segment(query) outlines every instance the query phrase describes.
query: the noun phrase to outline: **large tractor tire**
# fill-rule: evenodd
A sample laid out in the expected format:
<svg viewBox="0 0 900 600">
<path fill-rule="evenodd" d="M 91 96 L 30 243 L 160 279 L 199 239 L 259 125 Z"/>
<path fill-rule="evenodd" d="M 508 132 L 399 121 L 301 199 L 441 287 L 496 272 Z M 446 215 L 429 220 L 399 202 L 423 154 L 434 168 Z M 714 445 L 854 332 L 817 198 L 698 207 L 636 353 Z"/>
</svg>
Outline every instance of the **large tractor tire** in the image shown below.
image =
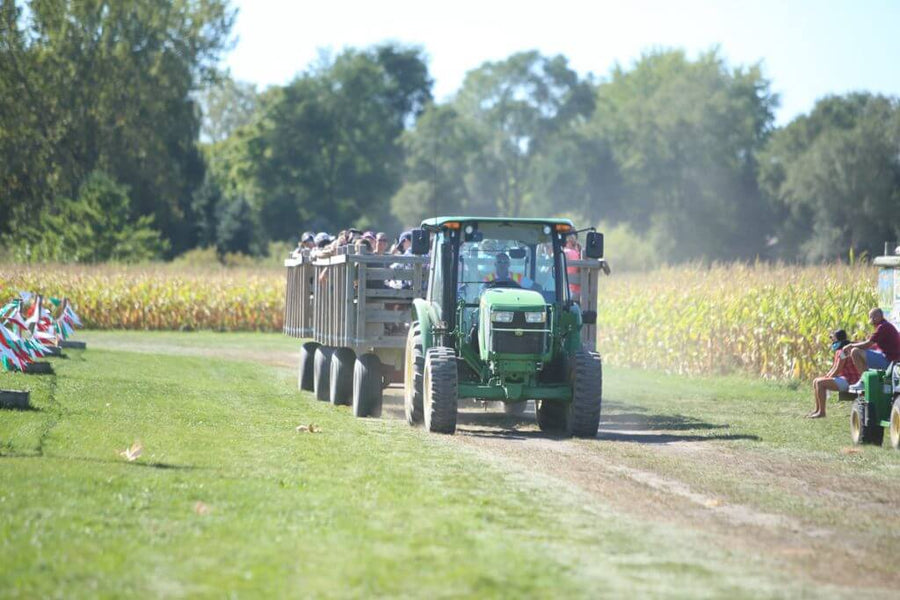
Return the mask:
<svg viewBox="0 0 900 600">
<path fill-rule="evenodd" d="M 571 435 L 577 437 L 592 438 L 596 436 L 599 426 L 602 397 L 602 365 L 600 357 L 596 352 L 580 351 L 575 356 L 572 364 L 571 377 L 573 388 L 573 399 L 567 404 L 562 402 L 545 400 L 536 402 L 536 412 L 539 428 L 545 433 Z"/>
<path fill-rule="evenodd" d="M 303 344 L 300 351 L 298 385 L 299 389 L 307 391 L 314 391 L 314 364 L 316 349 L 321 345 L 311 341 Z"/>
<path fill-rule="evenodd" d="M 314 393 L 317 399 L 321 401 L 329 401 L 330 388 L 329 381 L 331 357 L 334 349 L 326 346 L 320 346 L 315 350 L 314 365 Z"/>
<path fill-rule="evenodd" d="M 900 450 L 900 395 L 897 395 L 894 400 L 890 416 L 890 439 L 892 448 L 896 450 Z"/>
<path fill-rule="evenodd" d="M 404 410 L 407 422 L 411 425 L 421 424 L 424 420 L 423 407 L 423 384 L 425 357 L 423 349 L 419 322 L 414 322 L 410 328 L 407 338 L 404 366 Z"/>
<path fill-rule="evenodd" d="M 599 427 L 602 399 L 602 362 L 599 353 L 582 350 L 576 354 L 573 367 L 573 399 L 569 406 L 567 422 L 568 433 L 576 437 L 591 438 L 596 437 Z"/>
<path fill-rule="evenodd" d="M 423 381 L 423 408 L 425 428 L 430 432 L 437 433 L 451 434 L 455 433 L 457 423 L 458 377 L 456 357 L 452 349 L 447 347 L 435 347 L 428 350 L 425 357 Z"/>
<path fill-rule="evenodd" d="M 352 401 L 353 383 L 355 354 L 350 348 L 338 348 L 333 351 L 330 362 L 329 385 L 329 400 L 334 405 L 350 405 Z"/>
<path fill-rule="evenodd" d="M 875 416 L 869 408 L 864 400 L 860 399 L 855 401 L 851 411 L 850 419 L 851 439 L 854 445 L 859 445 L 864 444 L 881 445 L 883 441 L 884 428 L 880 426 L 880 421 L 876 421 Z"/>
<path fill-rule="evenodd" d="M 526 399 L 525 401 L 515 402 L 505 402 L 503 405 L 503 410 L 505 414 L 509 415 L 518 416 L 522 416 L 526 413 L 528 401 Z"/>
<path fill-rule="evenodd" d="M 382 412 L 383 397 L 382 376 L 383 367 L 381 361 L 375 354 L 369 353 L 358 356 L 354 364 L 352 394 L 352 406 L 354 417 L 380 417 Z"/>
</svg>

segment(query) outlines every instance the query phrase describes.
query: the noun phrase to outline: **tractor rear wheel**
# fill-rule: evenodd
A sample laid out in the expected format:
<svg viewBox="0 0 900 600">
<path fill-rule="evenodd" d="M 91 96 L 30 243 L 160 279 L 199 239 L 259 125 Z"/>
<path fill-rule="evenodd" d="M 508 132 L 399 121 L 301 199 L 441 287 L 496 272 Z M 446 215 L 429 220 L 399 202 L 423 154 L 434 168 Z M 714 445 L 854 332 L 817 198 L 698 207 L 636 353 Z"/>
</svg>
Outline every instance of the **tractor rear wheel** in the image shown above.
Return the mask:
<svg viewBox="0 0 900 600">
<path fill-rule="evenodd" d="M 410 328 L 407 339 L 404 363 L 404 410 L 407 422 L 411 425 L 423 423 L 423 381 L 425 360 L 419 322 L 414 322 Z"/>
<path fill-rule="evenodd" d="M 377 355 L 370 353 L 366 353 L 356 359 L 353 372 L 352 395 L 352 406 L 354 417 L 380 417 L 382 412 L 383 395 L 382 378 L 383 365 Z"/>
<path fill-rule="evenodd" d="M 881 445 L 883 441 L 884 428 L 880 426 L 880 421 L 876 421 L 874 414 L 873 416 L 871 408 L 865 400 L 859 399 L 854 402 L 851 412 L 850 419 L 851 439 L 854 445 L 866 444 Z"/>
<path fill-rule="evenodd" d="M 602 362 L 599 353 L 582 350 L 576 354 L 573 369 L 573 398 L 568 408 L 567 429 L 570 434 L 576 437 L 595 438 L 599 428 L 602 398 Z"/>
<path fill-rule="evenodd" d="M 457 423 L 458 377 L 456 357 L 452 349 L 447 347 L 435 347 L 428 350 L 425 357 L 423 380 L 423 407 L 425 427 L 429 432 L 451 434 L 455 433 Z"/>
<path fill-rule="evenodd" d="M 314 391 L 314 362 L 316 349 L 320 346 L 317 342 L 310 341 L 303 344 L 300 351 L 298 387 L 302 390 L 309 391 Z"/>
<path fill-rule="evenodd" d="M 517 402 L 507 402 L 503 403 L 503 410 L 505 414 L 509 415 L 520 416 L 524 415 L 527 409 L 528 400 Z"/>
<path fill-rule="evenodd" d="M 320 346 L 315 350 L 314 365 L 314 371 L 313 390 L 317 399 L 321 401 L 329 401 L 329 396 L 330 390 L 329 381 L 331 357 L 334 348 L 324 346 Z"/>
<path fill-rule="evenodd" d="M 336 348 L 332 354 L 330 363 L 329 384 L 329 396 L 330 402 L 334 405 L 349 405 L 352 401 L 353 375 L 354 368 L 355 354 L 350 348 Z"/>
<path fill-rule="evenodd" d="M 900 450 L 900 395 L 897 395 L 894 400 L 890 416 L 890 437 L 891 445 L 895 450 Z"/>
</svg>

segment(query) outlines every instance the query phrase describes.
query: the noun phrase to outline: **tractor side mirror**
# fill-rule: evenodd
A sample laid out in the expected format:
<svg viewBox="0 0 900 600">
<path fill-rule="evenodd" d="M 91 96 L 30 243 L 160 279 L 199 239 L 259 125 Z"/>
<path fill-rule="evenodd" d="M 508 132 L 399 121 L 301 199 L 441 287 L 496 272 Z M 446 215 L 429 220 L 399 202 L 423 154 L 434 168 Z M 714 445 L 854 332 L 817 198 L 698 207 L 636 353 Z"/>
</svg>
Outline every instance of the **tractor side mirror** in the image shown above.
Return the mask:
<svg viewBox="0 0 900 600">
<path fill-rule="evenodd" d="M 412 229 L 411 251 L 413 255 L 421 256 L 427 254 L 429 250 L 429 233 L 423 229 Z"/>
<path fill-rule="evenodd" d="M 596 325 L 597 315 L 596 311 L 591 310 L 587 310 L 582 312 L 582 323 L 585 325 Z"/>
<path fill-rule="evenodd" d="M 602 233 L 594 232 L 588 232 L 584 248 L 584 253 L 587 258 L 598 259 L 603 258 L 604 250 L 604 237 Z"/>
</svg>

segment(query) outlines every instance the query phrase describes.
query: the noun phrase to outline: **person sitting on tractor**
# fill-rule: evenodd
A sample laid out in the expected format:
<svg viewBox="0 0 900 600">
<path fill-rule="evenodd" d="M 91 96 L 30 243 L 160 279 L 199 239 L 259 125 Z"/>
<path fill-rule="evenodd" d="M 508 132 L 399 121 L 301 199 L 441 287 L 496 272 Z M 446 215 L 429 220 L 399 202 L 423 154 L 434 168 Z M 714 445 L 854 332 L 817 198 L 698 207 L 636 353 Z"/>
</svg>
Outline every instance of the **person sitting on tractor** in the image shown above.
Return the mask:
<svg viewBox="0 0 900 600">
<path fill-rule="evenodd" d="M 846 348 L 850 343 L 844 330 L 840 329 L 831 333 L 831 348 L 834 353 L 833 363 L 829 372 L 824 376 L 815 379 L 813 383 L 814 394 L 816 405 L 814 410 L 807 414 L 807 418 L 824 418 L 826 414 L 826 399 L 827 391 L 847 392 L 849 388 L 860 380 L 860 373 L 850 356 L 850 352 Z"/>
<path fill-rule="evenodd" d="M 900 335 L 897 330 L 891 323 L 884 319 L 883 312 L 880 308 L 873 308 L 869 313 L 869 321 L 876 329 L 867 341 L 849 344 L 850 355 L 855 365 L 860 372 L 870 369 L 886 369 L 890 363 L 900 361 Z M 860 381 L 850 387 L 850 391 L 855 392 L 863 391 L 863 383 Z"/>
<path fill-rule="evenodd" d="M 510 257 L 504 252 L 500 252 L 495 255 L 494 272 L 486 276 L 483 280 L 491 287 L 505 287 L 505 284 L 511 284 L 506 287 L 519 287 L 529 289 L 540 289 L 539 285 L 529 278 L 521 273 L 510 272 Z"/>
</svg>

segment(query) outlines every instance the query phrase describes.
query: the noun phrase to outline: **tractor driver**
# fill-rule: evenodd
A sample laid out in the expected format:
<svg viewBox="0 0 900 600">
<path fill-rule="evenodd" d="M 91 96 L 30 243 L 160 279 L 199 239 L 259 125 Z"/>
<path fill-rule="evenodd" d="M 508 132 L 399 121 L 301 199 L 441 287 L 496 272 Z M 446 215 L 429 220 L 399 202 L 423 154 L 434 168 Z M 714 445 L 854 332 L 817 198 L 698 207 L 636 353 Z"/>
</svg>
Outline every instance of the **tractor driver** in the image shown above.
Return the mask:
<svg viewBox="0 0 900 600">
<path fill-rule="evenodd" d="M 504 252 L 500 252 L 495 255 L 494 272 L 485 277 L 484 281 L 489 284 L 495 282 L 499 283 L 510 282 L 521 288 L 541 290 L 541 287 L 528 277 L 520 273 L 510 273 L 510 257 Z"/>
</svg>

